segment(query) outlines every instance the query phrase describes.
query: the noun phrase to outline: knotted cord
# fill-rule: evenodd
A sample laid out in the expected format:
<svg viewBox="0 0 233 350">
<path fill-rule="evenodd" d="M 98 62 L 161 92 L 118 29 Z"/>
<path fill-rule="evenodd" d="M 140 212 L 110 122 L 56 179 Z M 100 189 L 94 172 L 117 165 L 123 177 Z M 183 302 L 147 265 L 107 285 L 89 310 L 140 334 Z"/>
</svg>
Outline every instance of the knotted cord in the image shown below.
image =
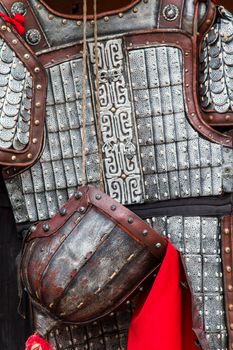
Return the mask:
<svg viewBox="0 0 233 350">
<path fill-rule="evenodd" d="M 88 54 L 87 49 L 87 0 L 84 0 L 83 3 L 83 82 L 82 87 L 83 91 L 82 96 L 82 117 L 83 121 L 82 144 L 82 184 L 85 185 L 88 183 L 87 174 L 87 147 L 87 131 L 86 129 L 87 119 L 87 61 Z M 104 188 L 104 176 L 103 153 L 103 146 L 101 128 L 100 102 L 100 91 L 99 68 L 99 60 L 98 37 L 97 9 L 97 0 L 93 0 L 94 22 L 94 43 L 95 65 L 95 76 L 96 98 L 96 124 L 98 147 L 99 164 L 100 174 L 100 188 L 103 192 Z"/>
</svg>

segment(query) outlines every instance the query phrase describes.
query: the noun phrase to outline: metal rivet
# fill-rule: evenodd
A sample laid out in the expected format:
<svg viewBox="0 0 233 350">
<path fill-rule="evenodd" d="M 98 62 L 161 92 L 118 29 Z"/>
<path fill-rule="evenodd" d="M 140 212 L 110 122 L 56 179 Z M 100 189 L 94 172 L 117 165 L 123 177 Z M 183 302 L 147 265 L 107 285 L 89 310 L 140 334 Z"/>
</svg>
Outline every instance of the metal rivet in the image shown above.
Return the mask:
<svg viewBox="0 0 233 350">
<path fill-rule="evenodd" d="M 33 138 L 32 142 L 34 143 L 32 144 L 36 144 L 38 141 L 38 139 L 37 138 Z"/>
<path fill-rule="evenodd" d="M 134 13 L 137 13 L 138 12 L 138 8 L 136 6 L 133 10 Z"/>
<path fill-rule="evenodd" d="M 108 22 L 109 21 L 109 17 L 107 16 L 105 16 L 104 19 L 105 22 Z"/>
<path fill-rule="evenodd" d="M 76 22 L 77 26 L 81 26 L 82 22 L 80 21 L 78 21 Z"/>
<path fill-rule="evenodd" d="M 83 195 L 82 192 L 78 191 L 79 192 L 76 192 L 74 196 L 75 196 L 76 199 L 81 199 Z"/>
<path fill-rule="evenodd" d="M 226 247 L 225 250 L 226 253 L 230 253 L 231 251 L 230 247 Z"/>
<path fill-rule="evenodd" d="M 99 194 L 98 194 L 94 197 L 98 200 L 99 200 L 103 197 Z"/>
<path fill-rule="evenodd" d="M 115 211 L 117 207 L 115 206 L 117 205 L 112 205 L 111 208 L 112 211 Z"/>
<path fill-rule="evenodd" d="M 128 223 L 131 224 L 134 222 L 134 219 L 131 217 L 128 218 Z"/>
<path fill-rule="evenodd" d="M 49 14 L 48 16 L 49 20 L 53 20 L 54 16 L 55 15 Z"/>
<path fill-rule="evenodd" d="M 16 45 L 18 42 L 18 40 L 17 39 L 13 39 L 12 42 L 12 44 Z"/>
<path fill-rule="evenodd" d="M 4 26 L 1 26 L 1 28 L 4 32 L 7 28 L 6 25 L 2 25 Z"/>
<path fill-rule="evenodd" d="M 63 208 L 60 209 L 59 212 L 61 216 L 65 216 L 67 213 L 67 209 L 63 207 Z"/>
<path fill-rule="evenodd" d="M 231 347 L 233 350 L 233 344 L 232 342 Z"/>
<path fill-rule="evenodd" d="M 156 242 L 155 247 L 159 249 L 160 247 L 161 249 L 162 245 L 161 243 L 157 243 Z"/>
<path fill-rule="evenodd" d="M 227 272 L 231 272 L 232 270 L 230 266 L 227 266 L 226 269 Z"/>
<path fill-rule="evenodd" d="M 28 153 L 27 156 L 28 159 L 31 159 L 32 158 L 32 154 L 30 153 Z"/>
<path fill-rule="evenodd" d="M 65 19 L 63 19 L 62 22 L 63 25 L 66 25 L 67 24 L 67 20 Z"/>
<path fill-rule="evenodd" d="M 49 223 L 48 225 L 47 223 L 43 225 L 43 230 L 46 232 L 48 232 L 50 229 Z"/>
<path fill-rule="evenodd" d="M 36 86 L 37 90 L 41 90 L 42 89 L 42 85 L 39 84 Z"/>
<path fill-rule="evenodd" d="M 233 304 L 229 304 L 228 309 L 229 311 L 233 311 Z"/>
<path fill-rule="evenodd" d="M 228 228 L 225 228 L 224 230 L 224 234 L 227 235 L 229 235 L 230 231 Z"/>
<path fill-rule="evenodd" d="M 230 329 L 233 330 L 233 323 L 230 324 Z"/>
<path fill-rule="evenodd" d="M 142 235 L 146 237 L 148 234 L 148 230 L 144 229 L 146 230 L 143 230 Z"/>
<path fill-rule="evenodd" d="M 81 214 L 85 213 L 86 209 L 85 207 L 80 207 L 78 210 L 79 213 Z"/>
<path fill-rule="evenodd" d="M 116 112 L 116 108 L 114 107 L 112 107 L 111 110 L 112 113 L 115 113 Z"/>
<path fill-rule="evenodd" d="M 36 108 L 41 107 L 41 102 L 36 102 L 36 107 L 38 107 Z"/>
<path fill-rule="evenodd" d="M 232 285 L 228 285 L 228 290 L 231 291 L 233 290 L 233 286 Z"/>
<path fill-rule="evenodd" d="M 117 15 L 121 18 L 123 17 L 123 13 L 121 12 Z"/>
<path fill-rule="evenodd" d="M 40 72 L 40 68 L 39 67 L 35 67 L 34 71 L 35 73 L 39 73 Z"/>
<path fill-rule="evenodd" d="M 35 232 L 37 227 L 36 225 L 32 225 L 30 228 L 30 232 Z"/>
<path fill-rule="evenodd" d="M 15 155 L 14 155 L 10 158 L 14 161 L 17 159 Z"/>
<path fill-rule="evenodd" d="M 30 55 L 28 54 L 24 54 L 24 58 L 27 59 L 31 58 L 30 57 Z"/>
<path fill-rule="evenodd" d="M 40 121 L 39 120 L 35 120 L 34 124 L 37 126 L 40 125 Z"/>
</svg>

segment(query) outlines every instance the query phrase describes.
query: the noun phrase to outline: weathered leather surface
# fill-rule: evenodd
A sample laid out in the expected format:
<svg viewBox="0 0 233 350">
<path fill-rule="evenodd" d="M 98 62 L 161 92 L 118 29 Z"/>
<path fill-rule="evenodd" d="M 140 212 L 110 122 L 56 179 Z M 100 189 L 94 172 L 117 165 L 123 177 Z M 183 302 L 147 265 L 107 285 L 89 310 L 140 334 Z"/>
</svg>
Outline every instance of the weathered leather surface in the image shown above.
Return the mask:
<svg viewBox="0 0 233 350">
<path fill-rule="evenodd" d="M 167 241 L 148 225 L 133 213 L 105 194 L 93 187 L 87 186 L 80 189 L 67 203 L 56 216 L 48 221 L 40 223 L 31 229 L 31 234 L 27 237 L 21 265 L 21 273 L 24 286 L 28 291 L 33 302 L 40 305 L 42 311 L 48 312 L 51 316 L 66 322 L 85 323 L 95 320 L 111 312 L 122 304 L 158 266 L 165 254 Z"/>
</svg>

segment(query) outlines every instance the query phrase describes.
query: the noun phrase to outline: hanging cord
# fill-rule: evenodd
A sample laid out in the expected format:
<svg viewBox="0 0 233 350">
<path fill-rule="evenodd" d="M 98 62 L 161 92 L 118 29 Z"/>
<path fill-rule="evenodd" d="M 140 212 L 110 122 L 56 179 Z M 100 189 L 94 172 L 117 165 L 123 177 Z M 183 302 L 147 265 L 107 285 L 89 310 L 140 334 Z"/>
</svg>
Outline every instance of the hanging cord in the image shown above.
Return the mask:
<svg viewBox="0 0 233 350">
<path fill-rule="evenodd" d="M 83 76 L 82 87 L 82 122 L 83 126 L 82 135 L 82 184 L 83 186 L 87 184 L 87 175 L 86 171 L 87 159 L 86 155 L 87 137 L 86 129 L 87 119 L 87 0 L 83 0 L 83 59 L 82 72 Z"/>
<path fill-rule="evenodd" d="M 95 71 L 96 77 L 95 81 L 96 87 L 96 109 L 97 129 L 98 151 L 99 158 L 100 180 L 100 187 L 101 191 L 104 191 L 104 172 L 103 153 L 103 144 L 101 128 L 102 122 L 101 124 L 100 102 L 100 88 L 99 69 L 99 65 L 100 59 L 99 60 L 98 38 L 98 32 L 97 11 L 97 0 L 93 0 L 94 24 L 94 41 L 95 63 Z"/>
</svg>

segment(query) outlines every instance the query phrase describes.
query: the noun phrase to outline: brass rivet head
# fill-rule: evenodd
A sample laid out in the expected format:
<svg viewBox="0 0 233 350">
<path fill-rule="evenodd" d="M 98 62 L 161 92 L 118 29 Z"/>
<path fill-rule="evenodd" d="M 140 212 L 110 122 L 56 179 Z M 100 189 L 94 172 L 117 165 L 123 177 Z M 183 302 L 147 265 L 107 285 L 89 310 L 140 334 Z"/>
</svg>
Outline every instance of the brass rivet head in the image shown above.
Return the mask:
<svg viewBox="0 0 233 350">
<path fill-rule="evenodd" d="M 123 13 L 121 12 L 117 15 L 121 18 L 123 17 Z"/>
<path fill-rule="evenodd" d="M 36 225 L 32 225 L 30 228 L 30 232 L 35 232 L 37 227 Z"/>
<path fill-rule="evenodd" d="M 233 304 L 229 304 L 228 309 L 229 311 L 233 311 Z"/>
<path fill-rule="evenodd" d="M 2 25 L 4 26 L 1 26 L 1 28 L 4 32 L 7 28 L 6 25 Z"/>
<path fill-rule="evenodd" d="M 32 154 L 30 153 L 28 153 L 27 156 L 28 159 L 31 159 L 32 158 Z"/>
<path fill-rule="evenodd" d="M 42 89 L 42 85 L 39 84 L 36 86 L 37 90 L 41 90 Z"/>
<path fill-rule="evenodd" d="M 36 107 L 38 107 L 36 108 L 41 107 L 41 102 L 36 102 Z"/>
<path fill-rule="evenodd" d="M 18 42 L 18 40 L 17 39 L 13 39 L 12 42 L 12 44 L 16 45 Z"/>
<path fill-rule="evenodd" d="M 43 225 L 43 230 L 46 232 L 48 232 L 50 229 L 49 223 L 48 225 L 47 223 Z"/>
<path fill-rule="evenodd" d="M 227 235 L 229 235 L 230 231 L 228 228 L 225 228 L 224 230 L 224 234 Z"/>
<path fill-rule="evenodd" d="M 25 55 L 24 53 L 24 58 L 27 59 L 31 58 L 30 57 L 30 55 L 26 53 Z"/>
<path fill-rule="evenodd" d="M 34 70 L 35 73 L 39 73 L 40 72 L 40 68 L 39 67 L 35 67 Z"/>
<path fill-rule="evenodd" d="M 108 22 L 109 21 L 109 17 L 107 16 L 105 16 L 104 19 L 105 22 Z"/>
<path fill-rule="evenodd" d="M 233 350 L 233 344 L 232 342 L 231 347 Z"/>
<path fill-rule="evenodd" d="M 38 141 L 38 139 L 37 138 L 33 138 L 32 142 L 34 143 L 32 144 L 36 144 Z"/>
<path fill-rule="evenodd" d="M 37 126 L 41 123 L 40 122 L 39 120 L 35 120 L 34 124 Z"/>
<path fill-rule="evenodd" d="M 15 155 L 14 155 L 10 158 L 14 161 L 17 159 Z"/>
<path fill-rule="evenodd" d="M 158 243 L 155 244 L 155 247 L 159 249 L 162 247 L 162 244 L 158 242 Z"/>
<path fill-rule="evenodd" d="M 48 15 L 49 20 L 51 20 L 55 17 L 51 14 Z"/>
<path fill-rule="evenodd" d="M 134 13 L 137 13 L 138 12 L 138 8 L 136 6 L 133 10 Z"/>
<path fill-rule="evenodd" d="M 231 251 L 230 247 L 226 247 L 225 250 L 226 253 L 230 253 Z"/>
<path fill-rule="evenodd" d="M 63 25 L 66 25 L 67 24 L 67 20 L 65 19 L 63 19 L 62 22 Z"/>
<path fill-rule="evenodd" d="M 131 217 L 128 218 L 128 223 L 131 224 L 134 222 L 134 219 Z"/>
<path fill-rule="evenodd" d="M 111 110 L 112 113 L 115 113 L 116 112 L 116 108 L 114 107 L 112 107 Z"/>
<path fill-rule="evenodd" d="M 77 26 L 81 26 L 82 22 L 80 21 L 78 21 L 76 22 Z"/>
<path fill-rule="evenodd" d="M 231 291 L 233 290 L 233 286 L 232 285 L 228 285 L 228 290 Z"/>
<path fill-rule="evenodd" d="M 230 324 L 230 329 L 233 330 L 233 323 Z"/>
<path fill-rule="evenodd" d="M 115 211 L 117 207 L 115 206 L 117 205 L 112 205 L 111 208 L 112 211 Z"/>
<path fill-rule="evenodd" d="M 148 230 L 144 229 L 146 230 L 143 230 L 142 234 L 145 238 L 148 234 Z"/>
<path fill-rule="evenodd" d="M 230 273 L 232 270 L 230 266 L 227 266 L 226 269 L 226 271 Z"/>
<path fill-rule="evenodd" d="M 85 207 L 80 207 L 78 211 L 80 214 L 81 214 L 85 213 L 86 209 Z"/>
<path fill-rule="evenodd" d="M 78 191 L 79 192 L 76 192 L 74 196 L 75 196 L 75 198 L 79 200 L 80 199 L 81 199 L 83 195 L 82 192 Z"/>
<path fill-rule="evenodd" d="M 96 194 L 95 198 L 98 200 L 101 200 L 102 196 L 100 194 Z"/>
<path fill-rule="evenodd" d="M 65 216 L 67 213 L 66 207 L 65 209 L 64 207 L 60 209 L 59 212 L 61 216 Z"/>
</svg>

